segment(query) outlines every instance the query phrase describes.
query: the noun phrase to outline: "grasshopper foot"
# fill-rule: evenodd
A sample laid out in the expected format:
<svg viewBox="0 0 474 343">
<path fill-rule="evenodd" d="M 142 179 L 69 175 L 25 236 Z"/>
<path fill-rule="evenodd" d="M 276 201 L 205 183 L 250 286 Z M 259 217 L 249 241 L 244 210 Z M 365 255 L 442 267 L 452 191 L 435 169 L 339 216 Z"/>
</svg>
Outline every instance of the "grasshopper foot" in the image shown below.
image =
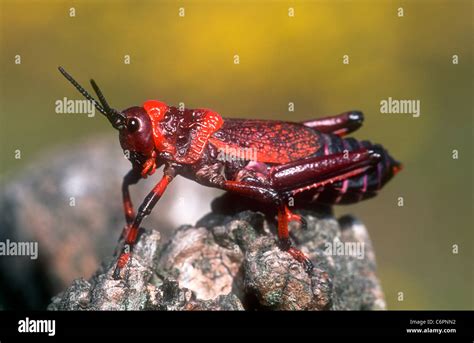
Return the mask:
<svg viewBox="0 0 474 343">
<path fill-rule="evenodd" d="M 125 244 L 119 257 L 117 261 L 117 263 L 113 273 L 113 277 L 116 281 L 121 279 L 121 273 L 122 269 L 126 266 L 129 261 L 131 257 L 131 247 L 129 244 Z"/>
</svg>

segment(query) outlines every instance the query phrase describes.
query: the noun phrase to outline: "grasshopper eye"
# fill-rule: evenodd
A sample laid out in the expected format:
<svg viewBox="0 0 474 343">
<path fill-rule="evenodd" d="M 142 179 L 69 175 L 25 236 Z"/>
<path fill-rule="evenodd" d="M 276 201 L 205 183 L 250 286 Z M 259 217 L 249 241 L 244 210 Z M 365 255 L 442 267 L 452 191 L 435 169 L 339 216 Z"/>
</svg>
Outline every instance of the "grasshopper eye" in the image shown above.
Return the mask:
<svg viewBox="0 0 474 343">
<path fill-rule="evenodd" d="M 137 132 L 140 127 L 140 123 L 138 119 L 134 118 L 131 118 L 127 120 L 127 125 L 126 123 L 127 129 L 130 133 L 132 133 Z"/>
</svg>

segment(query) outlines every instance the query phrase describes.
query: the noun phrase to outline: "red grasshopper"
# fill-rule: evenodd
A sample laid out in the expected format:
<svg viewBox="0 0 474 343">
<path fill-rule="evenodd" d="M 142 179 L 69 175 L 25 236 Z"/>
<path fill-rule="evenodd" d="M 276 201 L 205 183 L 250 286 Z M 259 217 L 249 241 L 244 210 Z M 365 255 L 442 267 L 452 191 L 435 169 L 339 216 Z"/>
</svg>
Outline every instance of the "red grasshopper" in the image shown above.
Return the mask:
<svg viewBox="0 0 474 343">
<path fill-rule="evenodd" d="M 218 188 L 252 198 L 276 208 L 278 215 L 278 234 L 281 248 L 303 264 L 309 273 L 313 267 L 312 262 L 291 244 L 288 229 L 288 221 L 297 221 L 306 226 L 304 218 L 291 212 L 287 206 L 289 199 L 309 199 L 331 204 L 352 203 L 374 196 L 379 189 L 401 169 L 401 164 L 393 159 L 382 146 L 341 137 L 359 128 L 364 120 L 361 112 L 353 111 L 334 116 L 297 123 L 271 120 L 224 119 L 216 112 L 206 109 L 179 109 L 155 100 L 146 101 L 142 107 L 135 106 L 120 112 L 110 107 L 96 83 L 91 79 L 91 84 L 98 96 L 99 103 L 71 77 L 63 68 L 59 67 L 60 71 L 84 97 L 93 103 L 97 110 L 107 117 L 114 128 L 118 129 L 121 147 L 128 153 L 133 168 L 124 177 L 122 188 L 125 217 L 127 225 L 124 231 L 125 242 L 113 276 L 119 279 L 121 271 L 127 264 L 136 241 L 141 222 L 151 211 L 175 176 L 180 175 L 206 186 Z M 164 164 L 162 178 L 145 198 L 135 216 L 129 192 L 129 186 L 152 174 Z M 255 151 L 254 160 L 229 158 L 225 159 L 219 158 L 221 151 L 236 151 L 249 149 Z"/>
</svg>

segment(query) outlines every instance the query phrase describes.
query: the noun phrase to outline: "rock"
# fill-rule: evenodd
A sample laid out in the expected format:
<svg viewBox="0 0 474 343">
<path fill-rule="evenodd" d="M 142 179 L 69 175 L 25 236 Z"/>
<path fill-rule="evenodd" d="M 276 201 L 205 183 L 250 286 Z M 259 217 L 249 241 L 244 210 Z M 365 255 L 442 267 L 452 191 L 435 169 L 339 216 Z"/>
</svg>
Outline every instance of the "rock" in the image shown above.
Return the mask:
<svg viewBox="0 0 474 343">
<path fill-rule="evenodd" d="M 245 272 L 245 283 L 247 290 L 258 299 L 260 305 L 268 309 L 283 310 L 322 310 L 329 309 L 332 289 L 331 281 L 328 276 L 327 272 L 318 268 L 314 269 L 311 276 L 303 269 L 300 263 L 295 260 L 288 254 L 284 252 L 274 244 L 274 240 L 268 237 L 261 237 L 251 246 L 246 256 L 244 268 Z"/>
<path fill-rule="evenodd" d="M 50 310 L 243 310 L 243 306 L 234 294 L 220 295 L 214 299 L 206 301 L 197 298 L 194 292 L 188 289 L 179 287 L 178 282 L 168 278 L 160 279 L 154 270 L 154 262 L 158 256 L 158 251 L 160 235 L 157 231 L 144 231 L 134 250 L 134 257 L 130 262 L 126 271 L 125 278 L 121 280 L 116 280 L 112 277 L 115 261 L 110 262 L 107 268 L 102 268 L 88 281 L 81 279 L 75 280 L 67 290 L 54 298 L 48 308 Z"/>
<path fill-rule="evenodd" d="M 296 246 L 312 259 L 315 267 L 311 274 L 306 273 L 303 266 L 278 247 L 275 232 L 275 221 L 272 216 L 255 210 L 250 200 L 242 199 L 237 203 L 235 196 L 224 195 L 213 202 L 213 211 L 197 222 L 196 227 L 182 226 L 176 230 L 168 241 L 163 242 L 156 231 L 143 231 L 123 279 L 118 281 L 111 278 L 116 259 L 109 259 L 89 281 L 78 279 L 65 291 L 54 298 L 48 309 L 55 310 L 215 310 L 373 310 L 386 308 L 383 293 L 375 273 L 375 257 L 367 231 L 362 223 L 348 216 L 335 220 L 329 207 L 320 207 L 296 211 L 305 216 L 309 228 L 303 231 L 293 226 L 292 236 Z"/>
</svg>

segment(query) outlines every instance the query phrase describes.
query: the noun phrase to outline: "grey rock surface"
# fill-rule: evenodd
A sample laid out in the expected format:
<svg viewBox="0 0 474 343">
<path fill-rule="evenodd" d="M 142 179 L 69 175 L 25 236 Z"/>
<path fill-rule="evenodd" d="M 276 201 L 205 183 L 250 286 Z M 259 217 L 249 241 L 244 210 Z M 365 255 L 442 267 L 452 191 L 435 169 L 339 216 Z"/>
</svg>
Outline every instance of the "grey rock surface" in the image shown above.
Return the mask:
<svg viewBox="0 0 474 343">
<path fill-rule="evenodd" d="M 385 303 L 380 284 L 375 274 L 375 257 L 369 237 L 363 224 L 348 216 L 337 221 L 327 208 L 300 211 L 308 222 L 308 229 L 304 231 L 292 227 L 294 244 L 311 258 L 315 266 L 311 274 L 306 273 L 303 266 L 278 247 L 275 232 L 275 223 L 272 217 L 254 210 L 241 210 L 237 208 L 229 212 L 229 201 L 236 200 L 225 195 L 213 202 L 214 211 L 200 220 L 195 227 L 183 225 L 175 231 L 169 240 L 163 242 L 156 230 L 143 230 L 131 261 L 121 280 L 113 280 L 112 275 L 116 259 L 109 258 L 90 280 L 79 279 L 63 292 L 54 298 L 48 309 L 53 310 L 274 310 L 372 310 L 385 309 Z M 357 244 L 363 248 L 363 254 L 349 253 L 343 250 L 329 253 L 328 244 L 342 246 L 341 242 L 353 247 Z M 244 199 L 238 203 L 247 208 Z"/>
</svg>

